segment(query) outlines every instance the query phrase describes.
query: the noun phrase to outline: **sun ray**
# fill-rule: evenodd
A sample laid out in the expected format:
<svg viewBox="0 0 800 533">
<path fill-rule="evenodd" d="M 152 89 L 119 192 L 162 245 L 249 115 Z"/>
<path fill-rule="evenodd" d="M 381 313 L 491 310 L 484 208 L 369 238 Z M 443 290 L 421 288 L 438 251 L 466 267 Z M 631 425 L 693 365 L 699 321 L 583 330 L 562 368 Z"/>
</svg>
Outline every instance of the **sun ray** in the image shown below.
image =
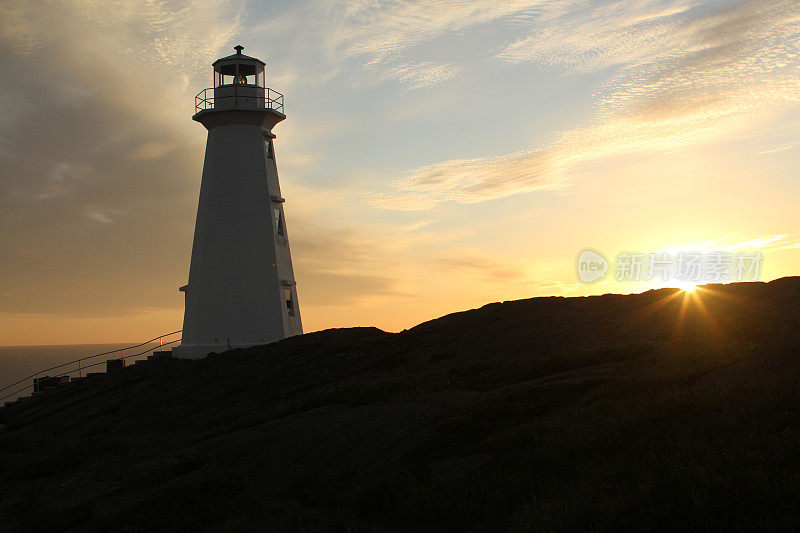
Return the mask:
<svg viewBox="0 0 800 533">
<path fill-rule="evenodd" d="M 687 320 L 690 313 L 694 314 L 699 320 L 697 325 L 701 327 L 711 336 L 715 337 L 719 335 L 721 330 L 716 319 L 709 309 L 704 299 L 715 295 L 716 293 L 706 285 L 692 285 L 691 288 L 683 289 L 679 294 L 683 296 L 676 320 L 672 338 L 673 342 L 677 340 L 687 332 Z"/>
</svg>

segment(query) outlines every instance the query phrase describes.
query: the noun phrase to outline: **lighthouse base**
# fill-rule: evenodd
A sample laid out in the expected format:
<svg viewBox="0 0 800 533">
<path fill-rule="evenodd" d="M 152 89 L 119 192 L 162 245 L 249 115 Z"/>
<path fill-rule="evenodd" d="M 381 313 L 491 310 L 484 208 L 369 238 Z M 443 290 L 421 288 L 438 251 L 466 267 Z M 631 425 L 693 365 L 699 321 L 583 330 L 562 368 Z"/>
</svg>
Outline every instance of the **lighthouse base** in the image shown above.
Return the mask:
<svg viewBox="0 0 800 533">
<path fill-rule="evenodd" d="M 180 345 L 172 349 L 172 357 L 180 359 L 202 359 L 212 353 L 222 353 L 234 349 L 247 348 L 262 344 L 222 344 L 220 345 Z"/>
</svg>

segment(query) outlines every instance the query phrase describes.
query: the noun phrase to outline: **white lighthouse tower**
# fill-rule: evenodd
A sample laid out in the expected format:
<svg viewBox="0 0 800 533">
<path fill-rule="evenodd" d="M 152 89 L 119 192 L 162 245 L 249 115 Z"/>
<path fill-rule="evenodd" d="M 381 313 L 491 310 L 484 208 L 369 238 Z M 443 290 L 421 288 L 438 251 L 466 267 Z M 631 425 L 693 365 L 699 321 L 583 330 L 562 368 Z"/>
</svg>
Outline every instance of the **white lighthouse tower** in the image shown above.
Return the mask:
<svg viewBox="0 0 800 533">
<path fill-rule="evenodd" d="M 181 345 L 173 350 L 174 356 L 184 358 L 201 358 L 212 352 L 273 342 L 302 332 L 302 328 L 284 213 L 284 199 L 281 195 L 277 171 L 272 129 L 277 123 L 285 119 L 282 95 L 265 87 L 264 62 L 242 54 L 243 46 L 235 46 L 236 53 L 213 62 L 214 86 L 199 93 L 196 98 L 196 113 L 192 118 L 204 126 L 208 133 L 188 284 L 179 289 L 185 293 L 185 311 Z"/>
</svg>

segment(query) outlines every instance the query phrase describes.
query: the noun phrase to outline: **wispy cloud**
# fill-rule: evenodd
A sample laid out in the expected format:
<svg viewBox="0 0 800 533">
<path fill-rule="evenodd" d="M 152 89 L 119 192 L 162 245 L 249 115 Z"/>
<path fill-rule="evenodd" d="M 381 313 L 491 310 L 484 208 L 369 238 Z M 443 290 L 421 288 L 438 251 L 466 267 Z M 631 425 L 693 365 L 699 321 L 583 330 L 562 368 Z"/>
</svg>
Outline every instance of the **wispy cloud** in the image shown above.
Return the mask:
<svg viewBox="0 0 800 533">
<path fill-rule="evenodd" d="M 758 251 L 764 253 L 800 248 L 800 239 L 793 239 L 787 234 L 774 234 L 770 235 L 764 235 L 741 240 L 734 237 L 726 237 L 703 242 L 690 243 L 670 246 L 658 252 L 676 253 L 683 251 L 697 251 L 701 252 L 718 251 L 727 251 L 731 252 L 746 251 Z"/>
<path fill-rule="evenodd" d="M 792 142 L 790 143 L 784 143 L 774 148 L 757 152 L 753 155 L 759 156 L 768 155 L 781 152 L 792 149 L 800 145 L 800 142 Z"/>
<path fill-rule="evenodd" d="M 429 88 L 452 78 L 461 70 L 461 66 L 453 61 L 443 61 L 434 54 L 422 61 L 409 56 L 420 57 L 420 46 L 447 35 L 451 35 L 497 21 L 527 20 L 538 12 L 554 9 L 567 1 L 541 0 L 509 0 L 504 2 L 429 0 L 424 1 L 320 0 L 298 4 L 290 11 L 274 15 L 258 26 L 257 31 L 266 36 L 279 36 L 293 41 L 292 52 L 327 56 L 314 73 L 296 78 L 304 82 L 326 80 L 341 72 L 347 63 L 352 63 L 366 70 L 363 83 L 396 80 L 410 89 Z"/>
<path fill-rule="evenodd" d="M 101 210 L 94 209 L 90 209 L 85 212 L 85 215 L 91 220 L 103 224 L 111 224 L 113 221 L 113 219 L 109 217 L 107 213 L 106 213 Z"/>
<path fill-rule="evenodd" d="M 409 89 L 417 89 L 434 87 L 440 85 L 444 82 L 453 78 L 460 72 L 461 68 L 452 64 L 437 64 L 433 62 L 421 62 L 423 63 L 410 64 L 406 63 L 385 67 L 381 76 L 384 79 L 393 79 L 401 82 Z"/>
<path fill-rule="evenodd" d="M 557 166 L 565 164 L 557 148 L 527 151 L 494 158 L 482 158 L 463 160 L 452 160 L 420 168 L 408 176 L 395 182 L 393 192 L 366 192 L 363 196 L 370 204 L 389 209 L 413 211 L 430 209 L 444 202 L 451 201 L 466 203 L 482 201 L 507 194 L 559 187 L 563 185 Z"/>
<path fill-rule="evenodd" d="M 178 68 L 177 74 L 208 69 L 208 59 L 218 53 L 221 46 L 227 46 L 232 38 L 241 28 L 241 20 L 244 13 L 244 3 L 239 0 L 181 0 L 177 1 L 155 0 L 144 2 L 129 0 L 120 2 L 71 0 L 64 3 L 64 13 L 92 36 L 91 42 L 87 44 L 98 52 L 119 53 L 128 60 Z"/>
<path fill-rule="evenodd" d="M 32 197 L 38 199 L 49 199 L 64 195 L 74 190 L 80 186 L 82 181 L 92 172 L 91 168 L 85 164 L 66 161 L 57 161 L 49 170 L 45 175 L 41 186 L 37 192 L 33 193 Z M 16 195 L 18 200 L 22 199 L 20 195 Z"/>
<path fill-rule="evenodd" d="M 367 1 L 354 2 L 348 1 L 329 3 L 329 11 L 336 28 L 337 49 L 348 56 L 368 57 L 375 61 L 388 59 L 409 48 L 438 37 L 445 33 L 450 33 L 490 22 L 537 12 L 546 9 L 553 9 L 568 2 L 543 0 L 510 0 L 502 2 L 488 2 L 477 0 L 454 2 L 445 0 L 395 2 Z"/>
<path fill-rule="evenodd" d="M 535 32 L 502 48 L 495 57 L 503 61 L 518 63 L 536 63 L 554 66 L 566 72 L 580 72 L 595 71 L 613 66 L 637 64 L 641 66 L 650 61 L 663 59 L 666 54 L 678 53 L 683 49 L 688 11 L 700 2 L 637 0 L 623 0 L 618 2 L 596 4 L 587 10 L 585 3 L 575 3 L 558 10 L 551 10 L 537 23 Z"/>
<path fill-rule="evenodd" d="M 154 159 L 158 159 L 168 154 L 176 148 L 176 146 L 167 142 L 160 142 L 146 141 L 133 150 L 129 155 L 132 159 L 140 159 L 145 160 Z"/>
<path fill-rule="evenodd" d="M 414 232 L 426 227 L 430 225 L 434 221 L 430 220 L 420 220 L 422 221 L 415 222 L 407 225 L 400 228 L 402 232 Z"/>
<path fill-rule="evenodd" d="M 518 193 L 565 186 L 578 163 L 626 154 L 663 151 L 746 136 L 785 107 L 800 101 L 800 4 L 793 1 L 753 0 L 712 12 L 691 10 L 685 2 L 660 3 L 622 2 L 608 6 L 586 19 L 585 12 L 567 11 L 549 21 L 544 34 L 538 32 L 503 49 L 497 56 L 504 61 L 560 64 L 575 70 L 595 70 L 616 64 L 621 70 L 611 78 L 608 94 L 596 103 L 597 118 L 594 124 L 564 132 L 553 145 L 496 157 L 463 160 L 451 160 L 419 168 L 395 182 L 392 190 L 365 194 L 373 205 L 390 209 L 427 209 L 448 201 L 477 202 Z"/>
<path fill-rule="evenodd" d="M 510 262 L 490 257 L 478 250 L 462 249 L 454 249 L 442 253 L 433 259 L 433 266 L 453 275 L 462 276 L 476 273 L 481 279 L 490 280 L 507 284 L 528 279 L 526 269 Z"/>
</svg>

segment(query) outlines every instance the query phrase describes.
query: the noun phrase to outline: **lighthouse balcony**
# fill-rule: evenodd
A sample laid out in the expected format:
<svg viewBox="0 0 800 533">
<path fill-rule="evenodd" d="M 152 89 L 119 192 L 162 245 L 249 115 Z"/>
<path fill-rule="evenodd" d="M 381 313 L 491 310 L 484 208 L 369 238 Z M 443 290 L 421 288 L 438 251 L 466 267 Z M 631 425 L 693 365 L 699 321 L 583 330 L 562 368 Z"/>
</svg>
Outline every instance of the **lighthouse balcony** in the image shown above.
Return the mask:
<svg viewBox="0 0 800 533">
<path fill-rule="evenodd" d="M 283 113 L 284 107 L 283 95 L 271 89 L 254 85 L 235 84 L 207 88 L 198 93 L 195 99 L 195 107 L 197 112 L 208 110 L 257 110 L 268 109 Z"/>
</svg>

